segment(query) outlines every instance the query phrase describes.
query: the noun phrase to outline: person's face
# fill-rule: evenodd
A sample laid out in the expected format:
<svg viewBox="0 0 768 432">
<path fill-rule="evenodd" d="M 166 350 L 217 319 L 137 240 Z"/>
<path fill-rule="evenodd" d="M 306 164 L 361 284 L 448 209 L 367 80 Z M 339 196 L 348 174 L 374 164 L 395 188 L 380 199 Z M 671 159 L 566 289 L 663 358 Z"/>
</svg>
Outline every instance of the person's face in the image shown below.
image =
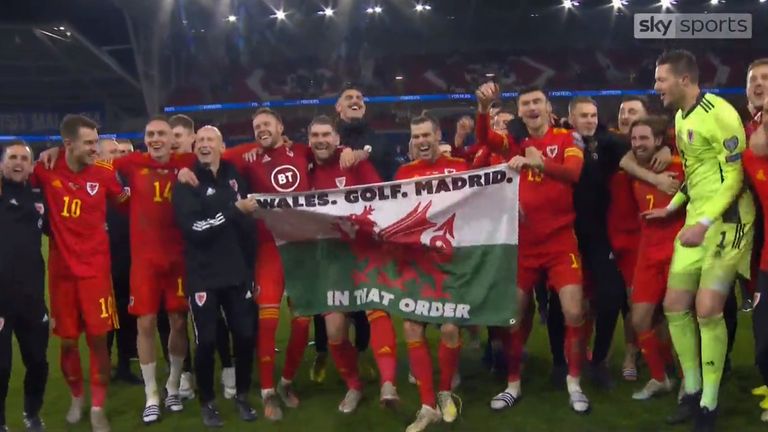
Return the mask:
<svg viewBox="0 0 768 432">
<path fill-rule="evenodd" d="M 761 111 L 768 96 L 768 65 L 762 65 L 754 68 L 747 74 L 747 83 L 746 92 L 749 102 L 756 111 Z"/>
<path fill-rule="evenodd" d="M 551 108 L 547 101 L 546 95 L 540 91 L 534 91 L 520 96 L 518 102 L 518 112 L 526 126 L 530 129 L 540 129 L 548 124 Z"/>
<path fill-rule="evenodd" d="M 498 131 L 503 131 L 507 129 L 507 125 L 510 121 L 514 119 L 514 115 L 510 113 L 504 112 L 499 112 L 494 119 L 493 128 Z"/>
<path fill-rule="evenodd" d="M 331 125 L 326 125 L 316 124 L 311 127 L 309 131 L 309 145 L 315 157 L 318 161 L 324 161 L 330 158 L 334 153 L 339 141 L 339 137 Z"/>
<path fill-rule="evenodd" d="M 283 127 L 282 123 L 278 121 L 276 117 L 267 113 L 263 113 L 256 116 L 252 121 L 252 125 L 256 141 L 264 148 L 274 148 L 282 141 Z"/>
<path fill-rule="evenodd" d="M 597 107 L 591 103 L 578 103 L 569 115 L 569 121 L 580 135 L 585 136 L 594 136 L 598 123 L 598 114 Z"/>
<path fill-rule="evenodd" d="M 355 119 L 360 119 L 365 115 L 366 109 L 363 94 L 357 90 L 351 89 L 343 92 L 336 104 L 336 110 L 342 120 L 349 121 Z"/>
<path fill-rule="evenodd" d="M 81 127 L 76 138 L 71 140 L 66 138 L 64 141 L 64 146 L 75 162 L 81 165 L 92 165 L 96 161 L 98 154 L 98 145 L 99 139 L 97 129 L 90 129 L 85 127 Z"/>
<path fill-rule="evenodd" d="M 172 153 L 191 153 L 195 142 L 195 132 L 182 126 L 176 126 L 172 129 L 173 139 L 171 149 Z"/>
<path fill-rule="evenodd" d="M 99 158 L 107 160 L 115 159 L 119 157 L 119 146 L 117 142 L 113 139 L 107 139 L 99 141 Z"/>
<path fill-rule="evenodd" d="M 133 145 L 129 143 L 118 143 L 118 157 L 122 157 L 127 155 L 133 152 L 134 150 Z"/>
<path fill-rule="evenodd" d="M 12 181 L 21 183 L 26 181 L 31 173 L 33 168 L 33 160 L 31 149 L 25 145 L 13 145 L 6 148 L 2 160 L 2 176 Z"/>
<path fill-rule="evenodd" d="M 170 126 L 167 122 L 159 120 L 153 120 L 148 123 L 145 128 L 145 143 L 148 149 L 148 152 L 152 158 L 158 160 L 167 158 L 171 152 L 171 142 L 173 141 L 172 132 Z"/>
<path fill-rule="evenodd" d="M 194 150 L 199 162 L 205 164 L 209 164 L 218 163 L 224 148 L 224 144 L 221 135 L 213 128 L 204 127 L 199 130 L 196 137 Z"/>
<path fill-rule="evenodd" d="M 661 137 L 655 138 L 651 127 L 644 125 L 637 125 L 630 131 L 631 148 L 636 159 L 642 164 L 648 164 L 653 157 L 657 149 L 661 144 Z"/>
<path fill-rule="evenodd" d="M 629 101 L 623 102 L 620 106 L 618 117 L 618 124 L 620 132 L 628 135 L 630 126 L 634 121 L 646 116 L 648 115 L 643 105 L 640 101 L 632 100 L 634 101 Z"/>
<path fill-rule="evenodd" d="M 655 75 L 655 82 L 654 89 L 659 95 L 663 105 L 666 108 L 678 108 L 683 105 L 684 95 L 684 87 L 688 80 L 688 76 L 677 76 L 674 72 L 669 64 L 656 66 Z"/>
<path fill-rule="evenodd" d="M 425 122 L 411 126 L 411 154 L 413 160 L 424 160 L 431 161 L 436 159 L 440 153 L 439 143 L 440 139 L 440 135 L 431 122 Z"/>
</svg>

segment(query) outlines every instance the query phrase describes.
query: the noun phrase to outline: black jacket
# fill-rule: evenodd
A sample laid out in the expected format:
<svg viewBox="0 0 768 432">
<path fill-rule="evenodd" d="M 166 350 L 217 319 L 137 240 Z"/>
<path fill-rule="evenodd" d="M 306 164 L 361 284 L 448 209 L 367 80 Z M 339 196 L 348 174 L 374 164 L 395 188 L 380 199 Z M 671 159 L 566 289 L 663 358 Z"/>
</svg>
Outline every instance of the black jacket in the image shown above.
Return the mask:
<svg viewBox="0 0 768 432">
<path fill-rule="evenodd" d="M 23 298 L 44 301 L 44 287 L 45 269 L 41 249 L 41 236 L 47 229 L 44 201 L 40 191 L 25 183 L 16 183 L 4 178 L 0 195 L 0 309 L 17 304 L 11 301 Z"/>
<path fill-rule="evenodd" d="M 365 150 L 366 146 L 370 146 L 370 154 L 369 159 L 376 169 L 383 181 L 391 181 L 395 173 L 401 164 L 407 161 L 408 150 L 406 145 L 403 153 L 400 149 L 390 145 L 363 120 L 351 122 L 340 120 L 338 124 L 338 129 L 340 137 L 340 144 L 355 150 Z"/>
<path fill-rule="evenodd" d="M 112 205 L 108 203 L 106 220 L 107 222 L 107 229 L 109 237 L 112 274 L 114 280 L 125 280 L 129 277 L 131 260 L 130 251 L 130 244 L 128 216 L 120 212 Z"/>
<path fill-rule="evenodd" d="M 199 182 L 197 187 L 179 183 L 175 185 L 173 192 L 173 202 L 176 219 L 185 241 L 185 253 L 187 276 L 188 295 L 197 292 L 240 285 L 251 280 L 254 249 L 254 220 L 244 215 L 234 204 L 239 196 L 247 195 L 246 184 L 231 164 L 222 161 L 215 178 L 210 169 L 197 163 L 193 170 Z"/>
<path fill-rule="evenodd" d="M 576 216 L 575 227 L 577 236 L 580 242 L 608 241 L 606 225 L 609 202 L 609 183 L 612 176 L 619 168 L 619 164 L 622 158 L 629 150 L 629 145 L 625 138 L 600 126 L 593 137 L 582 137 L 584 144 L 584 163 L 580 178 L 574 189 L 574 203 Z"/>
</svg>

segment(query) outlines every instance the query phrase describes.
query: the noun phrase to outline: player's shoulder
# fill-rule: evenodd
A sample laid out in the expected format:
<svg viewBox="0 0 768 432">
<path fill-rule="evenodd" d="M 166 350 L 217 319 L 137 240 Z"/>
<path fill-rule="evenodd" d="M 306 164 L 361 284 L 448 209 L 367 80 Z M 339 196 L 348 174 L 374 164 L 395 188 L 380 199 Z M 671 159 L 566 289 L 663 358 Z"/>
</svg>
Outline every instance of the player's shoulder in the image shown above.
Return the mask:
<svg viewBox="0 0 768 432">
<path fill-rule="evenodd" d="M 458 164 L 456 165 L 462 164 L 466 164 L 466 163 L 465 159 L 457 157 L 451 156 L 446 156 L 447 163 L 448 162 L 452 164 Z"/>
<path fill-rule="evenodd" d="M 400 169 L 412 169 L 417 167 L 421 165 L 421 161 L 422 160 L 418 159 L 413 161 L 407 162 L 400 166 Z"/>
<path fill-rule="evenodd" d="M 699 105 L 705 114 L 713 114 L 717 116 L 724 116 L 732 118 L 737 118 L 741 121 L 737 111 L 730 102 L 720 96 L 710 93 L 705 93 L 700 100 Z"/>
<path fill-rule="evenodd" d="M 559 127 L 553 127 L 552 130 L 552 134 L 555 135 L 559 136 L 560 135 L 567 135 L 571 133 L 572 131 L 568 129 Z"/>
<path fill-rule="evenodd" d="M 103 173 L 108 172 L 114 172 L 115 169 L 113 161 L 110 159 L 108 160 L 97 160 L 92 166 L 93 171 Z"/>
</svg>

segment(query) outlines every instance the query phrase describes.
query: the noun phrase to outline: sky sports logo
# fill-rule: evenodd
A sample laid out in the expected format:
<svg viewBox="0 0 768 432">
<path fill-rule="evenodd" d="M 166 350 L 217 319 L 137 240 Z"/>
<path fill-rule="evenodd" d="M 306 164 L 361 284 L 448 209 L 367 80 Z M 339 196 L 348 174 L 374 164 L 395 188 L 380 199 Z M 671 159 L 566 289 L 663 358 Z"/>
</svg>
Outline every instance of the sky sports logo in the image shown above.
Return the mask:
<svg viewBox="0 0 768 432">
<path fill-rule="evenodd" d="M 647 14 L 634 14 L 634 38 L 639 39 L 752 39 L 752 15 L 747 13 L 735 14 L 718 13 L 704 14 L 647 13 Z"/>
</svg>

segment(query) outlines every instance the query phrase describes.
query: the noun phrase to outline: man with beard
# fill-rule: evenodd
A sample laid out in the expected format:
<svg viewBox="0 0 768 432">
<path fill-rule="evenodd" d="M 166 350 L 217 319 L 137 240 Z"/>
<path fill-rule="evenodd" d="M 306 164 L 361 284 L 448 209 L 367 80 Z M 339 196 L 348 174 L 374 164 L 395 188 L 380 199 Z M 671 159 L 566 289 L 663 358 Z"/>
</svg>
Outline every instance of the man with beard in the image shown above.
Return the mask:
<svg viewBox="0 0 768 432">
<path fill-rule="evenodd" d="M 342 170 L 339 163 L 341 151 L 338 147 L 339 138 L 331 119 L 325 116 L 318 116 L 308 126 L 310 148 L 314 156 L 315 164 L 310 174 L 313 189 L 318 190 L 344 188 L 378 183 L 382 181 L 369 161 L 363 161 L 350 169 Z M 349 319 L 345 314 L 334 312 L 326 314 L 323 318 L 332 356 L 341 376 L 347 383 L 348 391 L 346 396 L 339 406 L 339 411 L 343 413 L 352 413 L 360 402 L 362 385 L 358 373 L 358 352 L 349 341 L 348 334 Z M 376 310 L 366 313 L 371 326 L 371 341 L 381 377 L 381 390 L 380 401 L 385 404 L 391 404 L 399 399 L 395 388 L 396 356 L 396 343 L 394 331 L 390 317 L 386 312 Z"/>
<path fill-rule="evenodd" d="M 451 382 L 458 367 L 460 344 L 459 327 L 453 324 L 445 323 L 440 326 L 441 335 L 438 356 L 440 371 L 437 399 L 434 392 L 433 369 L 425 334 L 426 324 L 409 320 L 403 320 L 404 334 L 408 351 L 410 369 L 417 382 L 422 406 L 415 421 L 406 428 L 406 432 L 420 432 L 441 419 L 447 423 L 453 423 L 457 418 L 459 413 L 453 399 Z M 463 159 L 448 157 L 441 154 L 439 148 L 441 134 L 438 122 L 430 117 L 419 116 L 411 119 L 411 137 L 410 141 L 412 162 L 401 166 L 395 175 L 395 180 L 405 180 L 420 177 L 449 174 L 468 170 L 468 166 Z"/>
</svg>

